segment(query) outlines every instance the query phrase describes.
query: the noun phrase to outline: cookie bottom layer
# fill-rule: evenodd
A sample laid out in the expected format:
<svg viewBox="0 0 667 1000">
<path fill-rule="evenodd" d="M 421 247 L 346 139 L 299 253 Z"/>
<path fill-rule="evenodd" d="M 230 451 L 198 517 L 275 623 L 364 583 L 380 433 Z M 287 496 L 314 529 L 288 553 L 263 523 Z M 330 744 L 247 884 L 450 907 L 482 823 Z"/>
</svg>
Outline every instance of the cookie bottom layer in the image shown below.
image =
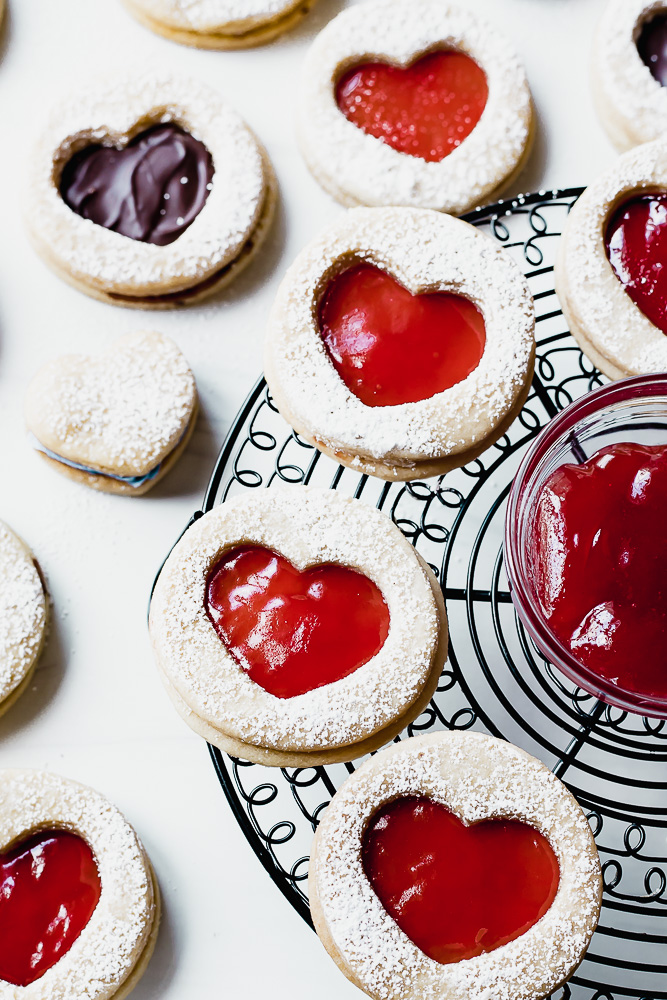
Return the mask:
<svg viewBox="0 0 667 1000">
<path fill-rule="evenodd" d="M 180 44 L 206 49 L 229 50 L 256 47 L 269 43 L 296 26 L 310 10 L 316 0 L 304 0 L 288 13 L 241 31 L 219 31 L 208 33 L 176 28 L 148 15 L 130 0 L 122 0 L 125 6 L 135 19 L 155 33 Z"/>
<path fill-rule="evenodd" d="M 145 972 L 154 950 L 158 935 L 162 912 L 161 894 L 154 869 L 148 857 L 144 854 L 150 873 L 153 887 L 154 903 L 154 915 L 148 939 L 134 967 L 127 978 L 117 991 L 112 995 L 111 1000 L 124 1000 L 134 989 Z"/>
</svg>

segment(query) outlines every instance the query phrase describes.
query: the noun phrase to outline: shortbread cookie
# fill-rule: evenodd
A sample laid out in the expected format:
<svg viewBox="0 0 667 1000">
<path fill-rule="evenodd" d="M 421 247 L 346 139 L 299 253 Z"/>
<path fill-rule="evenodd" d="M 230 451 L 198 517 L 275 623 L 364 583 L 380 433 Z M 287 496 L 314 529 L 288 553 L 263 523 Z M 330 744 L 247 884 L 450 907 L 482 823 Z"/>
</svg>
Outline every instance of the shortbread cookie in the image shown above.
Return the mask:
<svg viewBox="0 0 667 1000">
<path fill-rule="evenodd" d="M 564 785 L 542 763 L 508 743 L 477 733 L 448 732 L 403 741 L 379 753 L 348 778 L 325 811 L 314 840 L 309 867 L 309 896 L 313 921 L 322 943 L 346 977 L 376 1000 L 490 1000 L 539 1000 L 569 979 L 584 956 L 599 917 L 602 888 L 600 862 L 584 812 Z"/>
<path fill-rule="evenodd" d="M 667 254 L 667 141 L 663 139 L 628 151 L 587 189 L 572 209 L 563 232 L 556 268 L 556 286 L 560 302 L 571 331 L 583 350 L 602 372 L 612 379 L 667 371 L 667 275 L 664 264 Z"/>
<path fill-rule="evenodd" d="M 0 1000 L 42 1000 L 47 997 L 62 1000 L 121 1000 L 131 992 L 145 970 L 155 945 L 160 915 L 159 891 L 150 862 L 135 832 L 118 810 L 97 792 L 85 786 L 42 771 L 0 770 L 0 992 Z"/>
<path fill-rule="evenodd" d="M 252 257 L 266 234 L 275 203 L 275 184 L 270 164 L 251 131 L 215 92 L 188 79 L 144 75 L 131 81 L 116 81 L 99 90 L 82 91 L 54 111 L 30 162 L 26 195 L 26 219 L 33 242 L 48 264 L 65 280 L 92 296 L 114 304 L 147 308 L 167 308 L 199 301 L 227 284 Z"/>
<path fill-rule="evenodd" d="M 430 570 L 387 516 L 359 501 L 325 490 L 302 487 L 262 491 L 226 502 L 196 521 L 174 548 L 159 577 L 151 605 L 150 630 L 158 668 L 176 708 L 194 730 L 225 751 L 242 758 L 275 766 L 311 766 L 358 757 L 388 742 L 422 711 L 434 692 L 447 656 L 447 623 L 441 590 Z"/>
<path fill-rule="evenodd" d="M 146 493 L 170 471 L 184 450 L 193 432 L 198 407 L 195 380 L 186 360 L 174 342 L 158 333 L 143 332 L 125 335 L 99 356 L 65 355 L 45 365 L 29 384 L 25 404 L 26 421 L 34 447 L 53 468 L 74 480 L 101 491 L 136 496 Z"/>
<path fill-rule="evenodd" d="M 296 26 L 311 8 L 316 0 L 124 0 L 125 6 L 142 23 L 155 32 L 176 42 L 201 48 L 225 50 L 253 47 L 269 42 Z"/>
<path fill-rule="evenodd" d="M 526 281 L 508 254 L 470 224 L 426 209 L 352 209 L 304 249 L 285 276 L 272 311 L 265 348 L 265 373 L 273 398 L 282 415 L 305 439 L 346 466 L 390 480 L 424 479 L 469 462 L 504 434 L 521 407 L 529 388 L 534 362 L 534 306 Z"/>
<path fill-rule="evenodd" d="M 298 114 L 299 141 L 306 163 L 322 186 L 344 205 L 400 205 L 429 208 L 459 214 L 488 200 L 516 177 L 529 154 L 533 135 L 533 107 L 525 72 L 518 57 L 501 32 L 468 10 L 441 0 L 370 0 L 342 12 L 322 31 L 311 48 L 304 67 Z"/>
<path fill-rule="evenodd" d="M 48 601 L 41 573 L 32 553 L 26 545 L 7 525 L 0 521 L 0 716 L 20 697 L 30 683 L 46 637 L 48 614 Z"/>
<path fill-rule="evenodd" d="M 600 118 L 612 142 L 621 150 L 659 138 L 667 128 L 667 0 L 608 0 L 594 40 L 592 75 L 593 94 Z"/>
</svg>

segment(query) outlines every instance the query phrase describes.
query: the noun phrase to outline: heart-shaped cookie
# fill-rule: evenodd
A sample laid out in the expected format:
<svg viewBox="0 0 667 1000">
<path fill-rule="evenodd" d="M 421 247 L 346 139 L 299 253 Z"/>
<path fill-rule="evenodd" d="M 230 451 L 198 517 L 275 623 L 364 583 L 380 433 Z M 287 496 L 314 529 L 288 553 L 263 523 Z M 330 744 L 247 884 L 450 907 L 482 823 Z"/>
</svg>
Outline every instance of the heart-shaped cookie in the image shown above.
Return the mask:
<svg viewBox="0 0 667 1000">
<path fill-rule="evenodd" d="M 605 236 L 605 242 L 609 259 L 615 274 L 632 300 L 655 326 L 667 334 L 667 192 L 649 194 L 639 194 L 621 203 L 609 221 Z"/>
<path fill-rule="evenodd" d="M 118 810 L 94 790 L 43 771 L 0 770 L 0 1000 L 16 1000 L 20 997 L 101 1000 L 125 997 L 143 974 L 155 945 L 160 915 L 159 894 L 150 862 L 135 832 Z"/>
<path fill-rule="evenodd" d="M 32 240 L 44 259 L 60 276 L 83 291 L 110 303 L 145 308 L 167 308 L 200 300 L 228 283 L 250 260 L 266 235 L 275 204 L 275 184 L 268 158 L 244 122 L 214 92 L 190 80 L 150 75 L 83 90 L 55 109 L 32 156 L 26 192 L 26 219 Z"/>
<path fill-rule="evenodd" d="M 259 546 L 244 546 L 230 551 L 213 567 L 207 584 L 206 609 L 221 639 L 251 679 L 265 690 L 279 698 L 294 697 L 344 678 L 367 662 L 380 651 L 389 631 L 389 613 L 381 592 L 374 582 L 360 572 L 339 565 L 327 564 L 300 571 L 281 555 Z"/>
<path fill-rule="evenodd" d="M 322 816 L 310 853 L 308 890 L 313 922 L 322 943 L 347 977 L 370 996 L 396 1000 L 417 1000 L 426 996 L 460 1000 L 489 996 L 497 1000 L 547 996 L 566 981 L 581 961 L 598 921 L 603 883 L 598 855 L 586 816 L 570 792 L 542 763 L 508 743 L 478 733 L 447 731 L 420 738 L 408 738 L 380 752 L 355 771 L 338 790 Z"/>
<path fill-rule="evenodd" d="M 194 377 L 183 355 L 172 341 L 155 332 L 142 332 L 123 336 L 99 356 L 67 355 L 45 365 L 30 382 L 25 401 L 26 421 L 38 451 L 58 471 L 95 489 L 137 496 L 146 492 L 165 475 L 181 455 L 193 431 L 197 409 L 197 395 Z"/>
</svg>

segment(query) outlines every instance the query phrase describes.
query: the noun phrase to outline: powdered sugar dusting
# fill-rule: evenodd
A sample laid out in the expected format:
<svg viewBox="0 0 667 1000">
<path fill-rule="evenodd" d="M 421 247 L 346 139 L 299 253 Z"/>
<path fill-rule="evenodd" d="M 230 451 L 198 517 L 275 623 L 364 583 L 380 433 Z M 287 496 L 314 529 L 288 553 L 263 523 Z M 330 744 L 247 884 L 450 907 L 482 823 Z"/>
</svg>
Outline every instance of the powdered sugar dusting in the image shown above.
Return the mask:
<svg viewBox="0 0 667 1000">
<path fill-rule="evenodd" d="M 133 0 L 134 5 L 151 16 L 176 28 L 204 33 L 249 27 L 254 24 L 277 18 L 297 8 L 305 0 Z"/>
<path fill-rule="evenodd" d="M 534 306 L 526 281 L 513 260 L 490 239 L 465 222 L 427 210 L 390 208 L 351 210 L 301 252 L 283 280 L 270 318 L 265 357 L 265 374 L 280 411 L 297 430 L 336 450 L 403 465 L 462 453 L 484 439 L 515 407 L 530 373 L 534 347 Z M 317 302 L 331 276 L 356 261 L 368 261 L 388 271 L 413 292 L 449 291 L 464 295 L 478 306 L 485 318 L 486 344 L 480 364 L 466 379 L 429 399 L 397 406 L 367 407 L 346 387 L 327 355 L 317 326 Z"/>
<path fill-rule="evenodd" d="M 478 18 L 472 12 L 441 0 L 370 0 L 342 12 L 321 32 L 310 50 L 304 66 L 298 124 L 301 149 L 314 175 L 345 204 L 402 205 L 432 208 L 458 214 L 484 201 L 518 167 L 531 138 L 532 102 L 524 70 L 510 44 L 497 28 Z M 344 117 L 335 101 L 335 85 L 342 71 L 363 60 L 377 58 L 405 65 L 434 48 L 450 48 L 467 53 L 486 71 L 489 87 L 488 101 L 479 123 L 463 143 L 442 161 L 431 163 L 395 150 L 379 139 L 365 133 Z"/>
<path fill-rule="evenodd" d="M 302 751 L 343 746 L 374 734 L 405 713 L 422 691 L 429 676 L 439 640 L 440 624 L 430 583 L 410 544 L 386 515 L 357 501 L 326 490 L 301 487 L 262 491 L 224 503 L 196 522 L 174 549 L 161 574 L 152 602 L 150 628 L 158 663 L 168 682 L 196 716 L 228 735 L 259 747 Z M 247 542 L 275 549 L 301 569 L 313 564 L 337 563 L 363 572 L 379 586 L 390 611 L 390 633 L 379 653 L 347 678 L 289 699 L 278 699 L 250 680 L 220 640 L 205 612 L 205 589 L 209 571 L 224 551 Z"/>
<path fill-rule="evenodd" d="M 72 354 L 48 363 L 31 382 L 26 399 L 26 414 L 28 425 L 40 442 L 62 457 L 120 476 L 140 476 L 149 472 L 171 452 L 181 438 L 192 416 L 196 401 L 196 390 L 194 377 L 182 353 L 172 341 L 157 333 L 140 331 L 123 337 L 98 358 Z"/>
<path fill-rule="evenodd" d="M 4 523 L 0 521 L 0 705 L 19 685 L 33 665 L 42 645 L 47 619 L 47 602 L 42 583 L 31 554 L 23 543 Z"/>
<path fill-rule="evenodd" d="M 0 772 L 0 850 L 36 830 L 60 828 L 71 830 L 84 838 L 93 851 L 100 875 L 102 890 L 99 902 L 89 922 L 66 954 L 38 980 L 28 986 L 19 988 L 0 981 L 0 1000 L 66 1000 L 109 1000 L 129 977 L 147 943 L 156 914 L 156 902 L 149 865 L 138 838 L 120 812 L 94 790 L 45 772 L 8 770 Z"/>
<path fill-rule="evenodd" d="M 585 816 L 569 792 L 548 769 L 515 746 L 478 734 L 450 732 L 405 741 L 377 755 L 347 780 L 333 799 L 318 830 L 309 877 L 317 929 L 326 942 L 331 940 L 362 987 L 373 997 L 384 998 L 415 996 L 467 1000 L 534 1000 L 552 991 L 569 976 L 584 954 L 599 915 L 601 884 L 599 859 Z M 522 936 L 488 954 L 449 965 L 440 965 L 415 946 L 384 909 L 364 873 L 361 860 L 363 834 L 369 817 L 388 800 L 406 795 L 426 795 L 455 812 L 466 824 L 497 816 L 518 819 L 535 827 L 548 839 L 560 863 L 560 884 L 555 900 L 543 918 Z"/>
</svg>

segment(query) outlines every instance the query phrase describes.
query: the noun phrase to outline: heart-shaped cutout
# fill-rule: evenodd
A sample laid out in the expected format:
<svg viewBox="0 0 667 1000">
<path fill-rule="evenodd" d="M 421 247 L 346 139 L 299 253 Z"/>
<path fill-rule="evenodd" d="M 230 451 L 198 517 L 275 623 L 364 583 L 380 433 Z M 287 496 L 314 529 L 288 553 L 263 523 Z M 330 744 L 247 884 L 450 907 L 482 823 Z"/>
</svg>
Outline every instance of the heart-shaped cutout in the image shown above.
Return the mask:
<svg viewBox="0 0 667 1000">
<path fill-rule="evenodd" d="M 632 300 L 650 321 L 663 332 L 667 334 L 667 192 L 636 195 L 622 203 L 612 215 L 607 225 L 605 239 L 607 255 L 615 274 Z"/>
<path fill-rule="evenodd" d="M 558 861 L 549 843 L 536 829 L 518 821 L 492 819 L 467 826 L 442 805 L 426 797 L 409 796 L 393 800 L 376 812 L 364 834 L 362 853 L 364 871 L 385 909 L 409 938 L 429 957 L 442 964 L 457 962 L 492 951 L 524 934 L 550 909 L 558 890 L 560 875 Z"/>
<path fill-rule="evenodd" d="M 88 923 L 100 899 L 101 882 L 94 856 L 88 844 L 76 834 L 57 829 L 33 835 L 0 856 L 0 979 L 22 988 L 39 979 L 67 953 Z"/>
<path fill-rule="evenodd" d="M 653 77 L 663 86 L 667 86 L 667 13 L 658 11 L 655 16 L 644 22 L 637 40 L 637 49 L 642 60 L 649 69 Z"/>
<path fill-rule="evenodd" d="M 413 295 L 390 275 L 375 266 L 363 263 L 350 268 L 335 277 L 325 291 L 319 307 L 319 327 L 328 355 L 345 385 L 367 406 L 392 406 L 427 399 L 465 379 L 479 365 L 486 342 L 484 319 L 475 305 L 464 297 L 450 293 L 432 293 Z"/>
<path fill-rule="evenodd" d="M 423 56 L 405 68 L 381 62 L 363 63 L 348 70 L 337 83 L 336 94 L 338 106 L 346 118 L 366 133 L 380 139 L 396 150 L 432 162 L 441 161 L 462 143 L 479 122 L 488 98 L 488 83 L 485 73 L 475 61 L 462 52 L 436 51 Z"/>
<path fill-rule="evenodd" d="M 210 190 L 214 171 L 212 158 L 205 145 L 176 124 L 159 124 L 137 135 L 122 149 L 100 145 L 91 145 L 77 152 L 65 166 L 60 182 L 60 193 L 66 204 L 79 215 L 103 227 L 135 240 L 162 246 L 173 243 L 191 224 L 204 207 Z"/>
<path fill-rule="evenodd" d="M 206 588 L 206 610 L 221 640 L 251 679 L 277 698 L 290 698 L 344 678 L 369 661 L 382 648 L 389 631 L 389 611 L 379 588 L 364 574 L 344 566 L 325 564 L 300 571 L 281 555 L 261 546 L 247 545 L 230 550 L 212 569 Z"/>
</svg>

